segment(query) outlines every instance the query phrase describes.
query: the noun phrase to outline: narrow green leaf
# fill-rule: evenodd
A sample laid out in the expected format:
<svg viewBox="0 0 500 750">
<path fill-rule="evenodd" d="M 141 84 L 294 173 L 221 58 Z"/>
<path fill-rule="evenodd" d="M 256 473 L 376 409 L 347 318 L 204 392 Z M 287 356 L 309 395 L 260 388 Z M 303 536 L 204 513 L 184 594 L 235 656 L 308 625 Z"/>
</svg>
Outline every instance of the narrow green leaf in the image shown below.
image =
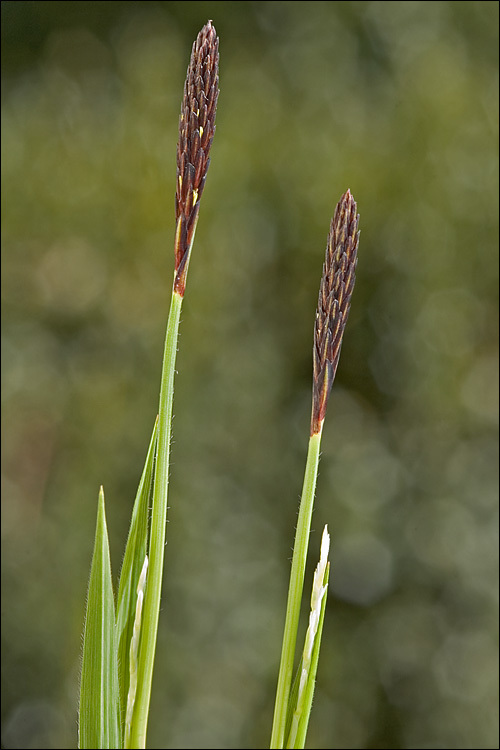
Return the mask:
<svg viewBox="0 0 500 750">
<path fill-rule="evenodd" d="M 312 704 L 326 603 L 329 572 L 328 554 L 330 538 L 325 526 L 321 546 L 321 557 L 315 572 L 312 590 L 309 626 L 306 634 L 303 652 L 296 678 L 290 696 L 286 723 L 287 733 L 286 748 L 304 748 L 305 741 Z"/>
<path fill-rule="evenodd" d="M 138 672 L 138 659 L 141 630 L 142 613 L 146 584 L 149 560 L 146 554 L 137 589 L 137 597 L 135 618 L 133 628 L 133 633 L 129 651 L 130 678 L 126 706 L 126 712 L 124 734 L 124 746 L 127 750 L 131 747 L 130 743 L 133 723 L 133 715 L 137 690 Z"/>
<path fill-rule="evenodd" d="M 292 721 L 297 704 L 298 694 L 300 681 L 300 677 L 302 672 L 302 655 L 301 657 L 290 692 L 286 721 L 284 738 L 289 738 L 292 724 Z"/>
<path fill-rule="evenodd" d="M 322 634 L 324 620 L 326 608 L 327 596 L 325 595 L 322 602 L 321 614 L 314 646 L 310 671 L 305 695 L 303 712 L 300 720 L 296 739 L 293 748 L 304 748 L 313 698 L 316 676 L 318 665 Z M 325 572 L 324 585 L 328 587 L 330 564 L 328 563 L 327 568 Z"/>
<path fill-rule="evenodd" d="M 115 634 L 115 612 L 108 538 L 105 515 L 104 493 L 101 486 L 99 496 L 96 533 L 89 585 L 85 625 L 80 693 L 79 722 L 79 749 L 115 749 L 123 747 L 120 724 L 120 700 L 118 680 L 117 652 Z"/>
<path fill-rule="evenodd" d="M 326 608 L 327 596 L 325 595 L 323 599 L 319 624 L 314 647 L 311 666 L 306 691 L 303 714 L 299 726 L 296 742 L 294 748 L 304 748 L 312 704 L 320 651 L 323 626 Z M 325 573 L 324 584 L 327 588 L 329 579 L 330 563 L 328 563 Z"/>
<path fill-rule="evenodd" d="M 151 495 L 151 485 L 153 480 L 158 422 L 157 417 L 154 427 L 143 471 L 138 488 L 133 508 L 131 522 L 120 576 L 117 602 L 116 625 L 116 632 L 118 648 L 118 662 L 121 706 L 122 710 L 122 732 L 124 724 L 130 677 L 130 646 L 133 634 L 136 614 L 137 588 L 141 572 L 147 552 L 149 517 L 149 503 Z"/>
</svg>

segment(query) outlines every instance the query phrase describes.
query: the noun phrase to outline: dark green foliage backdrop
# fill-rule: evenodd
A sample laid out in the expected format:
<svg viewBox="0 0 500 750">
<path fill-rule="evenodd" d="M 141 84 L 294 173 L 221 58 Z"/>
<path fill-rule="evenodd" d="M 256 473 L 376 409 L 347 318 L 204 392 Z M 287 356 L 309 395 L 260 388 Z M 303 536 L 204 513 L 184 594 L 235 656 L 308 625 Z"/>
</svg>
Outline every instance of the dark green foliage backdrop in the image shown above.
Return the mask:
<svg viewBox="0 0 500 750">
<path fill-rule="evenodd" d="M 105 486 L 114 571 L 118 575 L 130 512 L 156 411 L 163 341 L 173 270 L 175 155 L 178 116 L 191 43 L 209 17 L 220 35 L 221 85 L 217 130 L 191 265 L 181 327 L 165 581 L 149 735 L 150 748 L 252 748 L 268 746 L 282 632 L 292 541 L 306 452 L 310 404 L 312 328 L 327 232 L 336 202 L 348 186 L 359 203 L 361 234 L 357 284 L 324 434 L 307 589 L 325 522 L 332 533 L 332 575 L 309 743 L 313 748 L 497 748 L 498 252 L 498 4 L 493 2 L 239 2 L 2 2 L 2 286 L 3 304 L 2 745 L 7 748 L 74 748 L 81 635 L 99 486 Z"/>
</svg>

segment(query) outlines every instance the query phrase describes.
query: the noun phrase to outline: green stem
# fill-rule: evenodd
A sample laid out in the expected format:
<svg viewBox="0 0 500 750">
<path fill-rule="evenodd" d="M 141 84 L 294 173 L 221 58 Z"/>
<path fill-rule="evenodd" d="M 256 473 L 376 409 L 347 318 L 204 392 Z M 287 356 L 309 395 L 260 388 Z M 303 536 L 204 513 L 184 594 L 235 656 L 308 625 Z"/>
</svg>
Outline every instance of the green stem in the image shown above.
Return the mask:
<svg viewBox="0 0 500 750">
<path fill-rule="evenodd" d="M 157 637 L 163 570 L 166 527 L 170 443 L 175 366 L 180 315 L 183 297 L 174 291 L 172 297 L 167 327 L 164 353 L 160 395 L 158 425 L 158 441 L 151 524 L 148 580 L 144 606 L 140 652 L 138 667 L 138 683 L 130 739 L 130 747 L 141 749 L 145 748 L 152 680 Z"/>
<path fill-rule="evenodd" d="M 309 538 L 320 452 L 321 430 L 310 437 L 302 493 L 295 538 L 283 640 L 272 733 L 270 748 L 283 748 L 289 697 L 293 672 L 295 649 L 300 612 Z"/>
</svg>

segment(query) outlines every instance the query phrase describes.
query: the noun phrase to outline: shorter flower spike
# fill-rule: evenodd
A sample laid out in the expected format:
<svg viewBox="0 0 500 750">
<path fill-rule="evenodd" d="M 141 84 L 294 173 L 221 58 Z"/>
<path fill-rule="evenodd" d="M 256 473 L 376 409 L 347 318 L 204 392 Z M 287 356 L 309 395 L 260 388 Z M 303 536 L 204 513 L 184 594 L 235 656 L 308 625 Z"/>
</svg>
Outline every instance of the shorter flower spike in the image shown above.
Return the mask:
<svg viewBox="0 0 500 750">
<path fill-rule="evenodd" d="M 191 57 L 187 72 L 179 124 L 179 138 L 177 148 L 177 180 L 175 206 L 176 210 L 175 267 L 174 290 L 183 297 L 190 252 L 198 218 L 200 202 L 210 161 L 209 154 L 215 130 L 215 119 L 218 94 L 219 41 L 213 24 L 209 20 L 199 33 L 193 45 Z"/>
<path fill-rule="evenodd" d="M 337 368 L 343 336 L 350 308 L 351 297 L 354 285 L 359 235 L 358 227 L 359 217 L 356 213 L 357 205 L 348 189 L 338 203 L 330 227 L 315 319 L 313 355 L 313 392 L 311 426 L 311 435 L 321 432 L 329 397 Z"/>
</svg>

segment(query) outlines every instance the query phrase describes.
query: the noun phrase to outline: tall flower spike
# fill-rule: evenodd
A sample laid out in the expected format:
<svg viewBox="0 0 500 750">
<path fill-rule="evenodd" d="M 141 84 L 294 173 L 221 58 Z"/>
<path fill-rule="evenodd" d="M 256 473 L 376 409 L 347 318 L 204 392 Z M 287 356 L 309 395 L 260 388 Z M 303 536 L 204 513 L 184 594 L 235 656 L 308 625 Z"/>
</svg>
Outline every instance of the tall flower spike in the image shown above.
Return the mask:
<svg viewBox="0 0 500 750">
<path fill-rule="evenodd" d="M 311 426 L 311 436 L 321 432 L 329 397 L 337 368 L 344 331 L 350 308 L 350 302 L 355 280 L 359 234 L 358 227 L 359 217 L 356 213 L 357 205 L 348 189 L 338 203 L 330 227 L 315 319 L 313 357 L 313 396 Z"/>
<path fill-rule="evenodd" d="M 218 93 L 219 41 L 213 24 L 209 20 L 199 33 L 193 45 L 191 57 L 187 72 L 179 124 L 179 136 L 177 152 L 176 221 L 174 291 L 183 296 L 190 254 L 198 218 L 200 202 L 210 161 L 209 154 L 215 130 L 215 121 Z"/>
</svg>

